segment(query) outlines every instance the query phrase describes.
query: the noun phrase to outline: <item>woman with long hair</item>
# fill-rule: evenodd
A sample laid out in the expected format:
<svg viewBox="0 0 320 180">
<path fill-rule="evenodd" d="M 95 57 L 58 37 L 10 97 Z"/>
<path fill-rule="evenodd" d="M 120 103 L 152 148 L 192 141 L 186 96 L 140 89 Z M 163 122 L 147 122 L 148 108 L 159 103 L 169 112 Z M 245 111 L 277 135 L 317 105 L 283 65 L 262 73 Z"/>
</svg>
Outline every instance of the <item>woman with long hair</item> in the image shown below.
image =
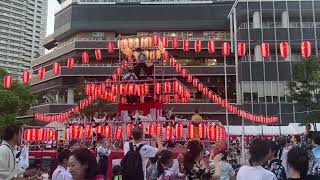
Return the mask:
<svg viewBox="0 0 320 180">
<path fill-rule="evenodd" d="M 104 178 L 101 178 L 97 177 L 98 171 L 98 167 L 96 159 L 90 150 L 82 148 L 76 150 L 72 152 L 68 160 L 68 164 L 69 170 L 71 175 L 74 180 L 101 180 Z"/>
<path fill-rule="evenodd" d="M 189 180 L 193 180 L 214 179 L 219 179 L 221 175 L 221 168 L 220 166 L 221 154 L 216 155 L 213 159 L 215 163 L 214 164 L 213 166 L 206 168 L 200 164 L 201 159 L 204 154 L 204 149 L 202 144 L 197 140 L 193 140 L 188 143 L 187 147 L 187 151 L 184 156 L 183 164 L 186 178 Z"/>
</svg>

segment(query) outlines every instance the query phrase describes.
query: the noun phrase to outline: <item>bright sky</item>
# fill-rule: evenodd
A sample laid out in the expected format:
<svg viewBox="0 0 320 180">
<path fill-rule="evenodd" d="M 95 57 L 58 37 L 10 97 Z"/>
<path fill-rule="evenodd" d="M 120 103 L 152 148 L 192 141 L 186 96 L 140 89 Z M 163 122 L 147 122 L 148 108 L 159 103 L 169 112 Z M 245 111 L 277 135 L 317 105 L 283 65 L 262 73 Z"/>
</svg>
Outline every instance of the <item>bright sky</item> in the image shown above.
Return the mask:
<svg viewBox="0 0 320 180">
<path fill-rule="evenodd" d="M 58 0 L 48 0 L 48 7 L 47 24 L 47 28 L 46 35 L 49 35 L 53 33 L 54 31 L 54 14 L 55 10 L 59 8 L 60 5 L 59 4 L 57 1 Z"/>
</svg>

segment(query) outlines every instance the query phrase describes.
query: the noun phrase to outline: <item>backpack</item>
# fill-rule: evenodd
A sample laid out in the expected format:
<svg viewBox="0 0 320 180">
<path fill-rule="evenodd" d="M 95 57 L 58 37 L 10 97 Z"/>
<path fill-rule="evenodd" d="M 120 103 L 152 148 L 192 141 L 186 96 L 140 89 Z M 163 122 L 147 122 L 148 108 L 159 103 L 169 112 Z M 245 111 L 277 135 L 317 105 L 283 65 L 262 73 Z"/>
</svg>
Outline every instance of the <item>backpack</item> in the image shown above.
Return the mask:
<svg viewBox="0 0 320 180">
<path fill-rule="evenodd" d="M 142 159 L 140 154 L 140 150 L 144 145 L 145 144 L 140 144 L 135 151 L 134 148 L 133 142 L 130 142 L 129 144 L 130 150 L 129 150 L 121 161 L 120 166 L 121 164 L 121 169 L 122 179 L 125 180 L 144 180 L 144 175 L 143 170 Z"/>
</svg>

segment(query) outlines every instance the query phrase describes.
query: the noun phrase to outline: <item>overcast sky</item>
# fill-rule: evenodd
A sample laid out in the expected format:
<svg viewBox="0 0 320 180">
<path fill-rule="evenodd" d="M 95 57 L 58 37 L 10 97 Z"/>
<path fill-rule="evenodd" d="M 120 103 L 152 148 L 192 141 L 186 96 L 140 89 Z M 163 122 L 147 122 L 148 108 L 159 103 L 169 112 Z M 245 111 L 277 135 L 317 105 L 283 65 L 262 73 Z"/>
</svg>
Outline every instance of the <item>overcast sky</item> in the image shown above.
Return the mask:
<svg viewBox="0 0 320 180">
<path fill-rule="evenodd" d="M 58 4 L 57 0 L 48 0 L 48 7 L 47 24 L 47 29 L 46 34 L 49 35 L 53 33 L 54 31 L 54 15 L 55 9 L 58 9 L 60 5 Z"/>
</svg>

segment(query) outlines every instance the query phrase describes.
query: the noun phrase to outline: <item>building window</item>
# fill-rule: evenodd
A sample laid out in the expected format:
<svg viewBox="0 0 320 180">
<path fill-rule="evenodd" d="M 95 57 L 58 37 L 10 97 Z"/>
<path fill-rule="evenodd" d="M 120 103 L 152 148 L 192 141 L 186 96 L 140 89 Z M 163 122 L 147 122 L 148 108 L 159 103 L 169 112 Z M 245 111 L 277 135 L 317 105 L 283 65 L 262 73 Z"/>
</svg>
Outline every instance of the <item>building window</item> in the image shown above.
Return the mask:
<svg viewBox="0 0 320 180">
<path fill-rule="evenodd" d="M 102 32 L 92 32 L 92 39 L 95 40 L 104 40 L 104 33 Z"/>
</svg>

